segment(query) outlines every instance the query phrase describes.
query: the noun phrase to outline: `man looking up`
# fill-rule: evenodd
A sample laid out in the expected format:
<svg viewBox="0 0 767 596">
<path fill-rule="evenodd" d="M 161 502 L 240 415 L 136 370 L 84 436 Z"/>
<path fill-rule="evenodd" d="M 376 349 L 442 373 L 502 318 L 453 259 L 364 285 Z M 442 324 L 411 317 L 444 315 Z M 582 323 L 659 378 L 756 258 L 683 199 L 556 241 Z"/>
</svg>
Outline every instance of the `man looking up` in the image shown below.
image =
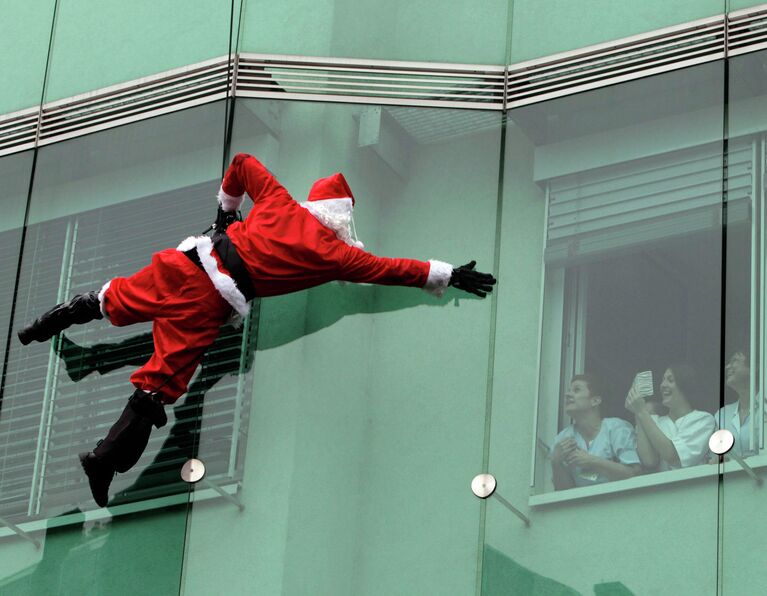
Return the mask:
<svg viewBox="0 0 767 596">
<path fill-rule="evenodd" d="M 636 449 L 636 435 L 632 425 L 621 418 L 601 418 L 602 391 L 598 381 L 593 375 L 583 374 L 574 376 L 565 394 L 564 409 L 573 422 L 560 432 L 555 438 L 551 456 L 554 488 L 558 490 L 629 478 L 640 472 L 640 462 Z"/>
</svg>

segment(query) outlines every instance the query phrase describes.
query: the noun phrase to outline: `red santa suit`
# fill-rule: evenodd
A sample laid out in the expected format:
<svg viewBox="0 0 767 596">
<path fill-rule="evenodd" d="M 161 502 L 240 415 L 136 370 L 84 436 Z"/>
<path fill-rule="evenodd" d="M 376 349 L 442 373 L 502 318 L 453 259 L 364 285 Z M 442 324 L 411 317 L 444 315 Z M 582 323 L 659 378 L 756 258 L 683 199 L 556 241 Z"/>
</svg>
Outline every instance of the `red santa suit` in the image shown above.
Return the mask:
<svg viewBox="0 0 767 596">
<path fill-rule="evenodd" d="M 226 211 L 239 209 L 246 191 L 253 201 L 253 206 L 245 221 L 231 224 L 226 233 L 240 258 L 257 297 L 280 295 L 307 289 L 333 280 L 419 287 L 440 296 L 448 284 L 454 267 L 445 262 L 379 257 L 361 249 L 361 243 L 352 238 L 348 224 L 355 199 L 343 175 L 338 173 L 314 183 L 306 203 L 299 204 L 264 166 L 253 156 L 238 153 L 226 173 L 217 198 Z M 205 350 L 217 337 L 218 331 L 234 311 L 244 318 L 249 307 L 245 297 L 215 250 L 209 236 L 189 237 L 177 248 L 155 254 L 149 266 L 129 278 L 117 278 L 106 284 L 99 294 L 102 311 L 115 326 L 153 320 L 154 353 L 148 362 L 131 376 L 131 381 L 138 389 L 161 393 L 166 403 L 171 403 L 183 394 Z M 196 250 L 202 270 L 183 251 Z"/>
</svg>

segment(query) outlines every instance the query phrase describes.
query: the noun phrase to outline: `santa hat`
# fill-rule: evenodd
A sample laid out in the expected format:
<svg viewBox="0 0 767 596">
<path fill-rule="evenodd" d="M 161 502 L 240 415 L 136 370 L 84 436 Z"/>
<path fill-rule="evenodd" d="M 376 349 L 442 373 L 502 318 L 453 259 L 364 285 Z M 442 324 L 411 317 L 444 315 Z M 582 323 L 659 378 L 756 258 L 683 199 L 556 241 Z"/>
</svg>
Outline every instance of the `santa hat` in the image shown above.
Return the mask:
<svg viewBox="0 0 767 596">
<path fill-rule="evenodd" d="M 334 173 L 333 175 L 319 179 L 312 185 L 306 202 L 301 204 L 306 209 L 325 226 L 334 231 L 339 239 L 352 246 L 364 249 L 364 244 L 357 239 L 352 212 L 355 200 L 347 181 L 341 173 Z"/>
<path fill-rule="evenodd" d="M 343 174 L 339 173 L 335 173 L 332 175 L 315 181 L 310 190 L 307 200 L 310 202 L 317 201 L 341 199 L 351 199 L 352 207 L 356 203 L 351 190 Z"/>
</svg>

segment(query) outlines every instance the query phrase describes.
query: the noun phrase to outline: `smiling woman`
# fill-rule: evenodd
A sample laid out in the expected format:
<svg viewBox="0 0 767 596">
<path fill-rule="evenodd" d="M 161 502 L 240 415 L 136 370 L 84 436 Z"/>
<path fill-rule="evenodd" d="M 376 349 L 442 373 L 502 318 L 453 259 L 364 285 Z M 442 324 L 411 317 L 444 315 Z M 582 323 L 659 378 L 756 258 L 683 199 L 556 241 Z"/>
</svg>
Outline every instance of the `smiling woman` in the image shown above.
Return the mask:
<svg viewBox="0 0 767 596">
<path fill-rule="evenodd" d="M 716 427 L 713 416 L 709 413 L 693 409 L 687 396 L 693 392 L 696 378 L 694 370 L 690 366 L 683 364 L 676 364 L 667 368 L 660 384 L 661 403 L 668 409 L 668 414 L 661 416 L 651 413 L 644 398 L 638 395 L 634 387 L 630 390 L 626 400 L 626 408 L 635 414 L 637 431 L 637 449 L 643 466 L 649 469 L 662 471 L 701 464 L 706 461 L 708 440 Z"/>
</svg>

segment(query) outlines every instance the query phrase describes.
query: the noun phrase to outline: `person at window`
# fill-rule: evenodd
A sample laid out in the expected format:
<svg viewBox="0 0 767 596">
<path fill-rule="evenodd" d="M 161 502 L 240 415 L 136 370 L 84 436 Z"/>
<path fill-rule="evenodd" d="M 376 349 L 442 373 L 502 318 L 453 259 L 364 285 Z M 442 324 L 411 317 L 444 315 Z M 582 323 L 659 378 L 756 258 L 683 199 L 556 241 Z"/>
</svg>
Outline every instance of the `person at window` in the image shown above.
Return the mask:
<svg viewBox="0 0 767 596">
<path fill-rule="evenodd" d="M 691 366 L 683 364 L 668 366 L 663 376 L 659 389 L 662 405 L 668 409 L 668 415 L 651 414 L 645 398 L 638 395 L 634 386 L 630 389 L 625 402 L 626 408 L 635 415 L 637 434 L 637 449 L 642 465 L 647 469 L 663 471 L 702 464 L 707 460 L 709 438 L 716 428 L 714 418 L 710 413 L 693 409 L 687 396 L 694 395 L 696 375 Z"/>
<path fill-rule="evenodd" d="M 725 384 L 739 396 L 737 400 L 720 408 L 716 415 L 717 428 L 730 430 L 734 437 L 734 444 L 732 450 L 735 454 L 744 456 L 753 455 L 757 450 L 757 443 L 751 448 L 751 436 L 758 437 L 758 430 L 751 418 L 751 375 L 749 354 L 748 350 L 738 349 L 731 356 L 725 367 Z"/>
<path fill-rule="evenodd" d="M 163 406 L 174 403 L 184 393 L 196 368 L 224 325 L 234 314 L 243 317 L 248 313 L 250 299 L 288 294 L 337 280 L 350 282 L 419 287 L 441 297 L 448 285 L 484 298 L 496 282 L 493 275 L 474 271 L 475 261 L 459 267 L 443 262 L 380 257 L 364 250 L 354 231 L 352 212 L 356 200 L 341 172 L 315 181 L 305 203 L 297 203 L 264 165 L 251 155 L 241 153 L 235 156 L 225 175 L 218 193 L 218 213 L 212 238 L 204 235 L 185 239 L 177 248 L 154 253 L 151 264 L 132 276 L 114 278 L 97 291 L 80 294 L 50 310 L 18 332 L 20 342 L 45 341 L 72 325 L 105 318 L 118 327 L 152 320 L 154 352 L 146 364 L 133 373 L 131 380 L 135 390 L 118 420 L 92 451 L 79 455 L 96 503 L 104 507 L 108 501 L 108 490 L 115 472 L 125 472 L 135 465 L 147 445 L 152 426 L 161 427 L 168 421 Z M 238 216 L 246 191 L 254 203 L 244 222 Z"/>
<path fill-rule="evenodd" d="M 602 390 L 595 376 L 587 374 L 574 376 L 564 396 L 564 409 L 573 421 L 555 437 L 551 457 L 554 486 L 556 490 L 592 485 L 631 477 L 640 472 L 640 462 L 636 449 L 636 434 L 631 424 L 620 418 L 602 418 L 600 411 L 602 400 Z"/>
</svg>

